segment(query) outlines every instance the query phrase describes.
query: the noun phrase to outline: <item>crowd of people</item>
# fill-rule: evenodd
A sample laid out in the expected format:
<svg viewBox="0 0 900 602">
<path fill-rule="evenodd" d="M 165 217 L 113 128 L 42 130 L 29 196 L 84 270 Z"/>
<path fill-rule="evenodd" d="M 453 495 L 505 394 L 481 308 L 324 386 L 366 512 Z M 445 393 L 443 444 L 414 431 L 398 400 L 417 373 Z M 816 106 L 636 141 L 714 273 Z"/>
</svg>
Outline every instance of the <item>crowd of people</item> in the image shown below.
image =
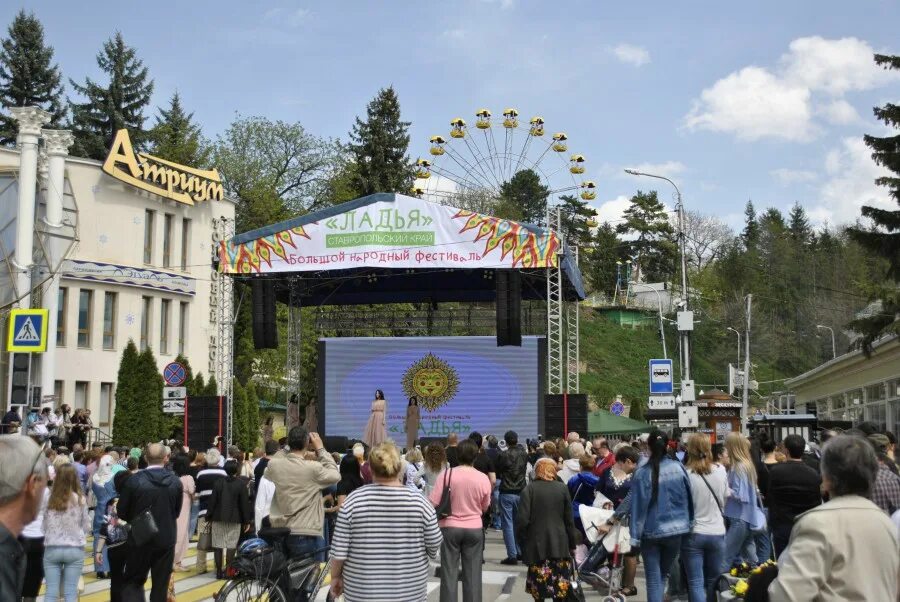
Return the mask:
<svg viewBox="0 0 900 602">
<path fill-rule="evenodd" d="M 501 531 L 506 554 L 501 564 L 526 566 L 525 590 L 535 599 L 564 599 L 573 588 L 601 581 L 609 559 L 594 538 L 625 532 L 620 593 L 628 597 L 638 594 L 637 565 L 643 563 L 645 596 L 655 602 L 681 595 L 693 602 L 706 600 L 733 566 L 766 567 L 751 579 L 745 600 L 897 600 L 900 487 L 892 436 L 864 423 L 845 433 L 823 432 L 817 444 L 792 433 L 776 443 L 763 433 L 750 437 L 730 432 L 722 444 L 712 445 L 708 435 L 696 433 L 673 439 L 657 429 L 632 440 L 582 439 L 576 432 L 555 441 L 529 440 L 520 444 L 517 432 L 484 436 L 476 432 L 401 450 L 389 439 L 371 446 L 357 441 L 343 453 L 329 453 L 318 434 L 296 425 L 281 442 L 268 441 L 250 457 L 235 447 L 189 450 L 178 440 L 153 443 L 141 448 L 91 447 L 40 433 L 0 435 L 0 553 L 10 562 L 0 563 L 0 600 L 35 600 L 43 582 L 46 600 L 77 600 L 89 540 L 93 541 L 91 558 L 98 579 L 109 579 L 110 600 L 143 601 L 146 578 L 151 577 L 150 602 L 165 602 L 172 594 L 174 572 L 189 570 L 183 563 L 190 538 L 197 536 L 197 571 L 205 572 L 210 551 L 217 578 L 223 578 L 241 542 L 271 526 L 285 528 L 288 555 L 326 559 L 330 545 L 331 592 L 351 601 L 425 600 L 431 562 L 440 565 L 440 600 L 480 601 L 487 529 Z M 599 525 L 582 520 L 587 507 L 606 509 L 610 518 Z"/>
</svg>

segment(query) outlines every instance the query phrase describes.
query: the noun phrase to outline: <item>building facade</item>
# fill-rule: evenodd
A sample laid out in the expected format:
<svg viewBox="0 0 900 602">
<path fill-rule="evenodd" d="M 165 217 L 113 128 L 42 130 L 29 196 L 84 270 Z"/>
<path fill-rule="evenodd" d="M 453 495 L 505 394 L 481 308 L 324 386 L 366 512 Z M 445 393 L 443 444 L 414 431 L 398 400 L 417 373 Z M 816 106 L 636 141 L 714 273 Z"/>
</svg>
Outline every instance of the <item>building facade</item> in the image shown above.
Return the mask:
<svg viewBox="0 0 900 602">
<path fill-rule="evenodd" d="M 151 348 L 161 369 L 180 354 L 188 358 L 194 370 L 207 377 L 216 370 L 218 276 L 213 267 L 213 255 L 225 221 L 233 224 L 235 204 L 227 198 L 188 203 L 154 193 L 106 173 L 101 162 L 66 156 L 64 172 L 65 204 L 76 233 L 66 255 L 53 262 L 58 266 L 56 287 L 44 287 L 42 298 L 30 301 L 33 306 L 52 308 L 56 331 L 50 333 L 47 355 L 52 354 L 52 379 L 40 373 L 41 359 L 31 382 L 44 385 L 39 393 L 45 403 L 91 409 L 94 426 L 110 431 L 115 410 L 115 387 L 121 354 L 130 339 L 141 349 Z M 17 185 L 20 151 L 0 148 L 0 190 L 13 197 L 10 188 Z M 53 186 L 49 178 L 38 178 L 36 224 L 45 212 L 45 201 Z M 9 359 L 4 346 L 2 377 L 7 380 Z"/>
<path fill-rule="evenodd" d="M 805 408 L 807 412 L 815 412 L 820 419 L 858 422 L 869 421 L 876 423 L 883 430 L 888 429 L 896 433 L 900 432 L 900 338 L 895 336 L 878 340 L 874 346 L 874 353 L 868 358 L 860 351 L 854 351 L 837 357 L 805 373 L 786 381 L 786 385 L 794 395 L 794 403 L 797 408 Z"/>
</svg>

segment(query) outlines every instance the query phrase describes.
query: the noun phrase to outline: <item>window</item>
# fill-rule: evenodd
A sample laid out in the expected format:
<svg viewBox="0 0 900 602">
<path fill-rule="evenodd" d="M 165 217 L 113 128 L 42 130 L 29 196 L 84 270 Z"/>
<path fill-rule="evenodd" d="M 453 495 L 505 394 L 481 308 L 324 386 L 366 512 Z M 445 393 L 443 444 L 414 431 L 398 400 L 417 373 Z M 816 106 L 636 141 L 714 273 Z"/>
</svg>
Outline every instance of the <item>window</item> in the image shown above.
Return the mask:
<svg viewBox="0 0 900 602">
<path fill-rule="evenodd" d="M 92 298 L 92 290 L 80 289 L 79 294 L 78 323 L 77 345 L 81 348 L 89 348 L 91 343 Z"/>
<path fill-rule="evenodd" d="M 155 211 L 149 209 L 145 211 L 145 219 L 144 223 L 145 227 L 144 232 L 144 255 L 143 259 L 145 264 L 151 264 L 153 256 L 153 242 L 155 231 L 154 225 L 155 217 Z"/>
<path fill-rule="evenodd" d="M 169 321 L 171 301 L 167 299 L 163 299 L 161 302 L 160 327 L 160 339 L 159 350 L 160 354 L 167 354 L 169 350 Z"/>
<path fill-rule="evenodd" d="M 115 349 L 115 330 L 116 316 L 117 294 L 113 292 L 106 292 L 104 296 L 103 333 L 103 349 L 107 350 L 111 350 Z"/>
<path fill-rule="evenodd" d="M 112 392 L 113 388 L 113 383 L 100 383 L 100 390 L 99 424 L 102 426 L 109 426 L 112 414 L 112 408 L 113 396 Z"/>
<path fill-rule="evenodd" d="M 54 386 L 55 406 L 57 407 L 61 406 L 64 402 L 64 398 L 63 394 L 64 390 L 64 385 L 62 380 L 54 380 Z"/>
<path fill-rule="evenodd" d="M 866 402 L 882 401 L 886 398 L 885 393 L 885 383 L 879 383 L 874 385 L 870 385 L 865 388 L 866 396 Z"/>
<path fill-rule="evenodd" d="M 873 422 L 878 425 L 880 433 L 886 429 L 886 403 L 876 403 L 865 407 L 865 420 Z"/>
<path fill-rule="evenodd" d="M 163 247 L 163 267 L 171 267 L 171 252 L 173 232 L 174 222 L 174 215 L 170 214 L 165 214 L 164 218 Z"/>
<path fill-rule="evenodd" d="M 182 220 L 181 243 L 181 271 L 189 271 L 190 230 L 191 220 L 186 218 Z"/>
<path fill-rule="evenodd" d="M 87 407 L 89 383 L 84 381 L 76 381 L 75 386 L 75 394 L 73 408 L 85 408 Z"/>
<path fill-rule="evenodd" d="M 150 324 L 152 309 L 152 297 L 142 297 L 141 325 L 140 336 L 140 350 L 143 351 L 147 349 L 149 345 Z"/>
<path fill-rule="evenodd" d="M 178 353 L 185 356 L 186 340 L 188 329 L 188 318 L 189 304 L 186 302 L 181 302 L 179 310 L 179 323 L 178 346 Z"/>
<path fill-rule="evenodd" d="M 58 291 L 57 321 L 56 342 L 56 346 L 65 346 L 66 318 L 68 294 L 68 289 L 64 287 L 60 287 Z"/>
</svg>

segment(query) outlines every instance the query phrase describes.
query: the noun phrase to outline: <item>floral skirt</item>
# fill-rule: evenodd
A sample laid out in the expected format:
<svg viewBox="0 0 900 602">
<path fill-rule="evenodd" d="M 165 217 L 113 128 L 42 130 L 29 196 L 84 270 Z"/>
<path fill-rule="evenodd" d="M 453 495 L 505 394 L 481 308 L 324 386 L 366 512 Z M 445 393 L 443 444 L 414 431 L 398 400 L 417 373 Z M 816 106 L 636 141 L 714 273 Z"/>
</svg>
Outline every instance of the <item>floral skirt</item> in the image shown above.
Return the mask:
<svg viewBox="0 0 900 602">
<path fill-rule="evenodd" d="M 550 559 L 539 565 L 530 565 L 527 572 L 526 583 L 526 592 L 532 595 L 535 600 L 542 600 L 547 598 L 558 599 L 565 599 L 568 594 L 570 586 L 570 579 L 572 575 L 572 568 L 570 559 Z"/>
</svg>

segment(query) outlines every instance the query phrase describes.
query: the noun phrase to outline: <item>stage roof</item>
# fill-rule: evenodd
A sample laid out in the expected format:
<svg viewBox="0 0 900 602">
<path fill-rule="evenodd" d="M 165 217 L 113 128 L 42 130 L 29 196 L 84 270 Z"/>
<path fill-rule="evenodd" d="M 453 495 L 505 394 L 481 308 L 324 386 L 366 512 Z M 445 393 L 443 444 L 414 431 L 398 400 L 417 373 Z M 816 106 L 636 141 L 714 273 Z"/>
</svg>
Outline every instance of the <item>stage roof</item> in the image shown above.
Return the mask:
<svg viewBox="0 0 900 602">
<path fill-rule="evenodd" d="M 581 275 L 567 247 L 562 249 L 557 233 L 537 226 L 500 219 L 399 194 L 378 193 L 238 235 L 219 244 L 220 271 L 241 278 L 274 278 L 279 299 L 287 303 L 289 287 L 300 293 L 302 305 L 372 304 L 406 302 L 493 301 L 495 296 L 494 269 L 519 269 L 523 274 L 522 299 L 546 299 L 545 267 L 562 264 L 564 296 L 569 300 L 585 298 Z"/>
</svg>

